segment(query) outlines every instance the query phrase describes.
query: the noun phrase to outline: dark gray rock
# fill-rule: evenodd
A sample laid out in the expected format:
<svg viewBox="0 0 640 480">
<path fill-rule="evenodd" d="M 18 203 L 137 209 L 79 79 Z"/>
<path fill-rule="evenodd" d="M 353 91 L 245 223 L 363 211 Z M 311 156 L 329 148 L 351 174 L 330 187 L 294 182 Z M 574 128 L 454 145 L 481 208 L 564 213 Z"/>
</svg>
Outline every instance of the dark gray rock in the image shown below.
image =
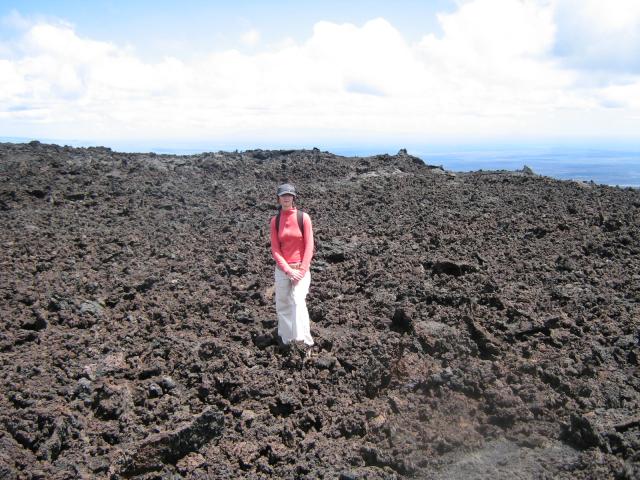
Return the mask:
<svg viewBox="0 0 640 480">
<path fill-rule="evenodd" d="M 392 327 L 398 331 L 403 332 L 412 332 L 414 328 L 414 323 L 413 316 L 415 315 L 415 311 L 412 307 L 406 306 L 395 308 L 395 310 L 392 319 Z"/>
<path fill-rule="evenodd" d="M 90 315 L 97 318 L 101 318 L 104 312 L 104 308 L 99 302 L 95 301 L 85 301 L 80 304 L 79 309 L 79 313 L 82 315 Z"/>
<path fill-rule="evenodd" d="M 33 310 L 33 315 L 25 319 L 22 324 L 22 328 L 26 330 L 37 331 L 43 330 L 47 328 L 47 313 L 42 309 L 37 308 Z"/>
<path fill-rule="evenodd" d="M 209 408 L 196 417 L 193 421 L 171 431 L 155 434 L 130 448 L 131 454 L 126 456 L 122 463 L 122 473 L 128 475 L 140 474 L 145 472 L 162 469 L 165 464 L 173 464 L 186 455 L 199 449 L 210 441 L 221 436 L 224 429 L 224 414 Z"/>
<path fill-rule="evenodd" d="M 149 398 L 158 398 L 162 396 L 163 396 L 164 392 L 162 388 L 157 383 L 153 382 L 149 384 L 148 389 L 148 394 Z"/>
<path fill-rule="evenodd" d="M 175 389 L 177 385 L 173 378 L 169 376 L 163 377 L 160 383 L 160 385 L 165 393 L 167 393 Z"/>
<path fill-rule="evenodd" d="M 75 397 L 83 401 L 86 405 L 90 405 L 92 402 L 92 397 L 94 389 L 93 382 L 87 378 L 83 377 L 78 380 L 74 392 Z"/>
</svg>

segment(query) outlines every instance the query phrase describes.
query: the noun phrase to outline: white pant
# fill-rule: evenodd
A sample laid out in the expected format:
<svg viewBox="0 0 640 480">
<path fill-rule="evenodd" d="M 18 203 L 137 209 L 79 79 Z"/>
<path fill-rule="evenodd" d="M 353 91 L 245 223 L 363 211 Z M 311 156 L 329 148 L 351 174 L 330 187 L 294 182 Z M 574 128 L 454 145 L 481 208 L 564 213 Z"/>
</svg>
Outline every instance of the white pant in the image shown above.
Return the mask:
<svg viewBox="0 0 640 480">
<path fill-rule="evenodd" d="M 297 285 L 293 285 L 291 281 L 286 274 L 276 267 L 275 272 L 275 291 L 276 307 L 278 322 L 278 334 L 281 338 L 283 343 L 287 344 L 293 341 L 303 341 L 308 345 L 313 345 L 314 343 L 310 333 L 310 321 L 305 299 L 309 290 L 311 277 L 308 271 Z"/>
</svg>

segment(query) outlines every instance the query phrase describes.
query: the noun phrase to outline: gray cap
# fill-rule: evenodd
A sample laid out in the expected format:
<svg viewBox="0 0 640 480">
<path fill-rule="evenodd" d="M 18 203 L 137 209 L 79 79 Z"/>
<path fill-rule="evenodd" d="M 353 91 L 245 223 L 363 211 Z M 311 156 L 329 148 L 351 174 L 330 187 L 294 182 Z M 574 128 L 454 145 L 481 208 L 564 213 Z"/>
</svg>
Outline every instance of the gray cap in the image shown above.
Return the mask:
<svg viewBox="0 0 640 480">
<path fill-rule="evenodd" d="M 296 196 L 296 192 L 294 186 L 290 184 L 283 184 L 278 187 L 277 192 L 277 196 L 281 196 L 286 194 L 290 194 L 294 196 Z"/>
</svg>

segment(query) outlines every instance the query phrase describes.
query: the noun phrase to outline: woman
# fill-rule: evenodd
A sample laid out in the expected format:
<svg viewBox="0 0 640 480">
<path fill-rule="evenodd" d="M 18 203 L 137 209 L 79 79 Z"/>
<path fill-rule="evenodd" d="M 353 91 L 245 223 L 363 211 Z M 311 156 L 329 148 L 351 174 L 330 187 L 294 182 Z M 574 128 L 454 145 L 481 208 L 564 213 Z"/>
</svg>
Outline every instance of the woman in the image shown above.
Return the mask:
<svg viewBox="0 0 640 480">
<path fill-rule="evenodd" d="M 314 243 L 311 219 L 307 213 L 299 214 L 294 204 L 296 195 L 295 186 L 288 184 L 284 184 L 278 187 L 277 194 L 280 213 L 271 219 L 271 248 L 273 257 L 276 261 L 275 276 L 275 287 L 276 307 L 278 322 L 278 334 L 285 345 L 293 341 L 302 341 L 309 346 L 314 344 L 310 331 L 310 321 L 305 299 L 308 293 L 310 284 L 310 274 L 309 269 L 313 254 Z"/>
</svg>

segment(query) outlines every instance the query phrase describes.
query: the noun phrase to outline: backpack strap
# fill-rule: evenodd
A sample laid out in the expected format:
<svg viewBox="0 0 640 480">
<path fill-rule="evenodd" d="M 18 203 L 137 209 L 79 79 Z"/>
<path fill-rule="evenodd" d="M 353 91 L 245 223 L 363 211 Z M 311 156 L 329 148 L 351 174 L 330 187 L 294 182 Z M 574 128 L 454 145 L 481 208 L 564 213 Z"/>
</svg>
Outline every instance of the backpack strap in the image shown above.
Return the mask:
<svg viewBox="0 0 640 480">
<path fill-rule="evenodd" d="M 304 239 L 304 218 L 303 213 L 301 210 L 297 210 L 297 219 L 298 225 Z M 276 216 L 276 230 L 279 235 L 280 229 L 280 225 L 281 213 L 280 210 Z"/>
<path fill-rule="evenodd" d="M 297 220 L 299 227 L 300 230 L 303 237 L 304 239 L 304 219 L 302 210 L 297 210 Z"/>
</svg>

